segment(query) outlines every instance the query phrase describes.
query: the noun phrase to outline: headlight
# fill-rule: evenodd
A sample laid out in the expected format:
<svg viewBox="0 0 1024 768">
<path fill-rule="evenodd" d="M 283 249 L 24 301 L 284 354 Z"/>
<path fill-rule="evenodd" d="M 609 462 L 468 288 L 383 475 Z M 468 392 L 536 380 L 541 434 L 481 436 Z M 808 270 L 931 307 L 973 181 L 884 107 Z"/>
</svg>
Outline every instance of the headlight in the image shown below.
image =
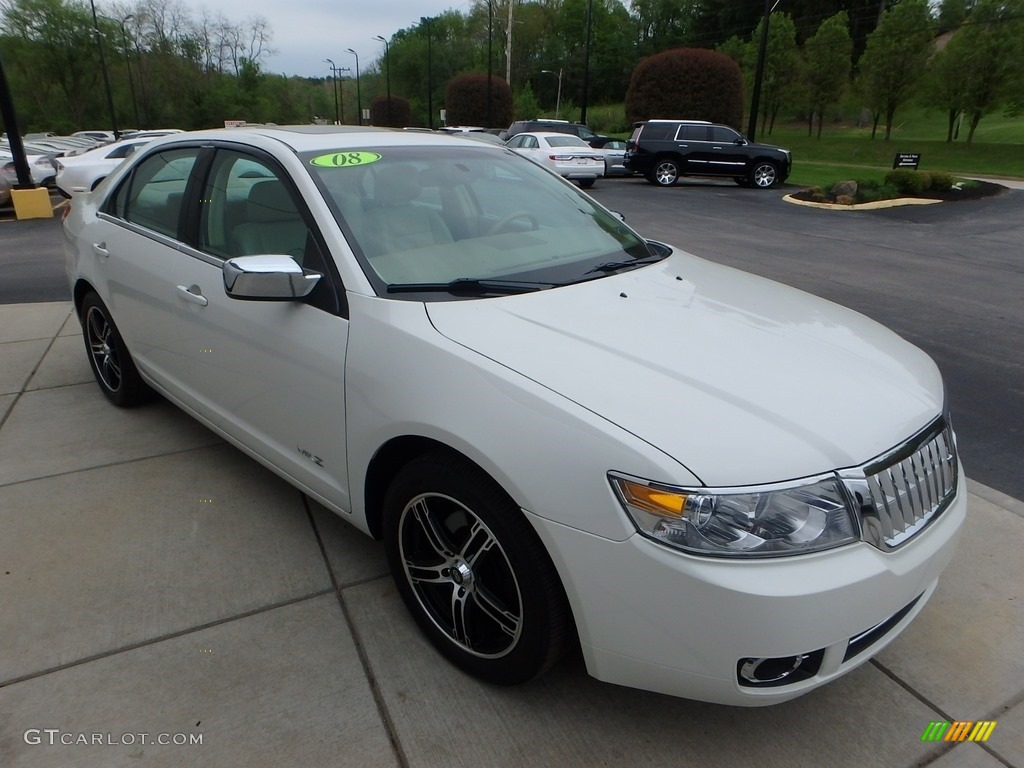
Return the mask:
<svg viewBox="0 0 1024 768">
<path fill-rule="evenodd" d="M 787 484 L 753 489 L 687 489 L 657 484 L 609 473 L 609 479 L 622 505 L 641 533 L 664 544 L 695 554 L 730 557 L 767 557 L 800 554 L 833 548 L 858 540 L 858 528 L 839 481 L 834 475 L 821 476 Z"/>
</svg>

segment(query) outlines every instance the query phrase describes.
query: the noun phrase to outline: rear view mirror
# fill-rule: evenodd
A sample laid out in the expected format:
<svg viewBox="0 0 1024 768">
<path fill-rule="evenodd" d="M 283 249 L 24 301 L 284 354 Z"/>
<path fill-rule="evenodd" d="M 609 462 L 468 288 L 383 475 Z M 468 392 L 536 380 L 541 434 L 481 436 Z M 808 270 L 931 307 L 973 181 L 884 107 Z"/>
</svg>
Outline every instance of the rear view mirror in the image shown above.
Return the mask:
<svg viewBox="0 0 1024 768">
<path fill-rule="evenodd" d="M 227 260 L 222 268 L 225 291 L 229 297 L 248 300 L 291 300 L 307 296 L 313 289 L 321 277 L 319 273 L 304 271 L 289 255 L 257 255 L 237 257 Z"/>
</svg>

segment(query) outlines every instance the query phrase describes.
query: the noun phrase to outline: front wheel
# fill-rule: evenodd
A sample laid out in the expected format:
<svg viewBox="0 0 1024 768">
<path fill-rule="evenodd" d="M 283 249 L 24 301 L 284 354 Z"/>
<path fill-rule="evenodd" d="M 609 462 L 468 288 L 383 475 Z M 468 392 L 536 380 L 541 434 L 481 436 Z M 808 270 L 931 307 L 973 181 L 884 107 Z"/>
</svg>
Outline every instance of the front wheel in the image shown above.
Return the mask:
<svg viewBox="0 0 1024 768">
<path fill-rule="evenodd" d="M 778 180 L 778 171 L 774 163 L 767 161 L 758 161 L 754 166 L 750 174 L 750 183 L 757 188 L 766 189 L 774 187 Z"/>
<path fill-rule="evenodd" d="M 569 612 L 558 575 L 540 540 L 515 503 L 478 467 L 459 457 L 438 453 L 417 458 L 399 471 L 386 494 L 384 506 L 384 541 L 391 572 L 403 601 L 419 626 L 442 654 L 461 669 L 491 683 L 509 685 L 525 682 L 545 672 L 560 656 L 570 627 Z"/>
</svg>

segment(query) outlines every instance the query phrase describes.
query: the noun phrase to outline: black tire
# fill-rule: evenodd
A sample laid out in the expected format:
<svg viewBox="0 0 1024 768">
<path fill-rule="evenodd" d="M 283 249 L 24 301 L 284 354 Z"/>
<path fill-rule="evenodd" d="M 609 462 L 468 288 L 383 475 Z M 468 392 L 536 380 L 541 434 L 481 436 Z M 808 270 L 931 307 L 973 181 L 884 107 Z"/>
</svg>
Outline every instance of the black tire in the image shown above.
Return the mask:
<svg viewBox="0 0 1024 768">
<path fill-rule="evenodd" d="M 769 189 L 775 186 L 778 181 L 778 170 L 776 166 L 773 162 L 766 160 L 756 161 L 750 172 L 749 181 L 752 186 L 761 189 Z"/>
<path fill-rule="evenodd" d="M 88 358 L 95 377 L 102 392 L 111 402 L 120 407 L 129 407 L 150 401 L 155 393 L 141 378 L 123 340 L 106 307 L 95 292 L 89 292 L 83 299 L 79 316 Z"/>
<path fill-rule="evenodd" d="M 571 628 L 570 613 L 558 574 L 537 535 L 514 502 L 491 478 L 465 459 L 444 453 L 435 453 L 415 459 L 399 471 L 385 495 L 383 519 L 385 547 L 392 575 L 407 609 L 436 648 L 457 667 L 488 682 L 510 686 L 531 680 L 549 669 L 561 655 Z"/>
<path fill-rule="evenodd" d="M 665 187 L 674 186 L 677 182 L 680 176 L 680 171 L 678 161 L 668 158 L 662 158 L 657 160 L 649 178 L 656 185 Z"/>
<path fill-rule="evenodd" d="M 579 186 L 584 189 L 588 189 L 593 187 L 596 181 L 595 179 L 579 179 L 578 182 Z"/>
</svg>

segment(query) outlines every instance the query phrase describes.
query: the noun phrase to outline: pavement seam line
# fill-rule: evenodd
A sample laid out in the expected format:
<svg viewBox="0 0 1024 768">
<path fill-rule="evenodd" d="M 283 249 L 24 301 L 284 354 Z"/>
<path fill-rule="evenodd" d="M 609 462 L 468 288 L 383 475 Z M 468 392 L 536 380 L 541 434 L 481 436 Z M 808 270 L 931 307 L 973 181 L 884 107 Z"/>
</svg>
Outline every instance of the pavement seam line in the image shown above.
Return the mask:
<svg viewBox="0 0 1024 768">
<path fill-rule="evenodd" d="M 195 633 L 211 628 L 324 596 L 331 593 L 332 589 L 322 589 L 317 591 L 237 614 L 120 647 L 112 650 L 106 651 L 63 664 L 4 681 L 0 681 L 0 689 L 93 662 Z"/>
<path fill-rule="evenodd" d="M 210 449 L 223 445 L 232 445 L 211 432 L 220 442 L 184 448 L 166 453 L 162 453 L 149 456 L 138 457 L 121 461 L 116 461 L 89 467 L 85 467 L 41 476 L 12 481 L 6 483 L 0 482 L 0 490 L 22 484 L 51 479 L 106 468 L 122 466 L 144 461 L 175 456 L 193 451 Z M 0 422 L 1 429 L 4 422 Z M 48 390 L 35 390 L 39 392 Z"/>
<path fill-rule="evenodd" d="M 368 683 L 375 705 L 398 764 L 402 768 L 408 768 L 409 763 L 402 747 L 392 718 L 371 666 L 362 641 L 357 631 L 343 596 L 342 590 L 328 556 L 324 542 L 319 530 L 306 494 L 300 492 L 301 499 L 318 545 L 344 619 L 349 629 L 357 655 Z M 377 580 L 382 577 L 377 577 L 359 583 Z M 356 584 L 346 586 L 358 586 Z"/>
<path fill-rule="evenodd" d="M 940 715 L 945 720 L 952 722 L 955 718 L 899 677 L 876 658 L 872 658 L 869 663 L 880 671 L 887 677 L 927 707 Z M 947 755 L 957 747 L 958 743 L 950 742 L 945 749 L 941 749 L 932 757 L 926 757 L 914 764 L 914 768 L 922 768 L 933 764 Z M 996 752 L 987 743 L 977 742 L 975 744 L 1007 768 L 1016 768 L 1012 764 Z M 1016 699 L 1024 700 L 1024 691 L 1010 700 L 1008 704 L 998 708 L 997 712 L 1006 711 L 1013 706 Z M 990 720 L 995 718 L 986 715 L 983 719 Z"/>
<path fill-rule="evenodd" d="M 5 425 L 16 407 L 22 396 L 28 391 L 28 387 L 34 378 L 46 357 L 50 352 L 68 318 L 65 318 L 62 322 L 55 335 L 51 337 L 44 351 L 24 382 L 7 411 L 0 419 L 0 430 Z"/>
</svg>

